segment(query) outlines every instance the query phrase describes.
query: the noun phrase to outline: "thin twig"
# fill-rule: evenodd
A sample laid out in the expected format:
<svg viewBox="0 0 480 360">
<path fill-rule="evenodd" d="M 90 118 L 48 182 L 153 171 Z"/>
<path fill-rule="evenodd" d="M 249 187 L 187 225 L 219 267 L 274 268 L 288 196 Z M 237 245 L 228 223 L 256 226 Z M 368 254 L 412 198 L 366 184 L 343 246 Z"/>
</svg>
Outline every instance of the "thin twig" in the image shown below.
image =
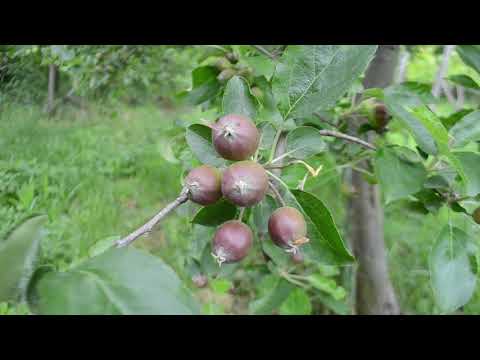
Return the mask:
<svg viewBox="0 0 480 360">
<path fill-rule="evenodd" d="M 319 134 L 322 136 L 327 136 L 339 138 L 351 142 L 358 144 L 367 148 L 371 150 L 376 150 L 375 146 L 365 141 L 355 137 L 336 131 L 329 130 L 319 130 Z M 288 152 L 284 152 L 279 156 L 273 159 L 272 158 L 273 150 L 269 160 L 267 162 L 265 168 L 268 169 L 280 169 L 280 166 L 285 168 L 285 165 L 291 165 L 291 163 L 283 164 L 276 166 L 269 165 L 277 162 L 282 159 L 297 151 L 297 148 Z"/>
<path fill-rule="evenodd" d="M 279 169 L 283 169 L 291 165 L 292 165 L 292 163 L 288 163 L 284 165 L 273 165 L 265 166 L 265 169 L 268 170 Z"/>
<path fill-rule="evenodd" d="M 455 196 L 454 199 L 457 202 L 468 200 L 472 198 L 471 196 L 467 196 L 459 197 Z"/>
<path fill-rule="evenodd" d="M 334 123 L 326 119 L 321 115 L 319 113 L 315 112 L 313 115 L 315 116 L 321 121 L 335 128 L 338 128 L 338 124 L 334 124 Z"/>
<path fill-rule="evenodd" d="M 352 166 L 351 165 L 351 169 L 360 173 L 362 173 L 368 176 L 373 177 L 375 177 L 373 176 L 375 175 L 370 172 L 364 169 L 358 167 Z"/>
<path fill-rule="evenodd" d="M 288 185 L 284 182 L 281 180 L 282 179 L 271 172 L 272 171 L 266 170 L 267 174 L 273 178 L 275 180 L 287 190 L 289 190 L 290 189 Z"/>
<path fill-rule="evenodd" d="M 300 281 L 291 276 L 293 274 L 290 274 L 284 271 L 281 271 L 280 273 L 280 277 L 281 276 L 291 283 L 301 287 L 307 289 L 311 288 L 311 286 Z"/>
<path fill-rule="evenodd" d="M 239 214 L 238 220 L 241 221 L 242 221 L 246 208 L 244 207 L 242 207 Z"/>
<path fill-rule="evenodd" d="M 273 142 L 272 147 L 269 158 L 267 163 L 271 163 L 273 158 L 275 157 L 275 152 L 276 154 L 277 150 L 278 143 L 282 134 L 282 130 L 277 130 Z"/>
<path fill-rule="evenodd" d="M 254 155 L 254 161 L 256 162 L 258 159 L 261 147 L 261 146 L 263 139 L 263 131 L 260 136 L 259 145 L 257 148 L 257 149 Z"/>
<path fill-rule="evenodd" d="M 278 190 L 273 183 L 269 181 L 269 186 L 277 199 L 281 204 L 282 206 L 286 206 L 286 202 L 285 201 Z"/>
<path fill-rule="evenodd" d="M 360 145 L 372 150 L 376 150 L 375 146 L 365 141 L 355 137 L 336 131 L 328 130 L 319 130 L 319 133 L 323 136 L 327 136 L 334 137 L 346 140 Z"/>
<path fill-rule="evenodd" d="M 276 56 L 271 53 L 262 46 L 260 45 L 250 45 L 259 52 L 265 55 L 271 59 L 273 60 L 277 60 Z"/>
<path fill-rule="evenodd" d="M 171 212 L 179 206 L 184 203 L 188 200 L 188 194 L 189 190 L 185 186 L 182 190 L 180 194 L 174 201 L 170 203 L 157 213 L 154 217 L 141 227 L 122 239 L 118 240 L 116 243 L 116 247 L 122 247 L 126 246 L 130 244 L 138 238 L 143 235 L 152 231 L 153 227 Z"/>
<path fill-rule="evenodd" d="M 303 191 L 307 180 L 308 178 L 309 173 L 307 172 L 304 177 L 299 184 L 297 188 L 298 188 L 298 189 Z"/>
</svg>

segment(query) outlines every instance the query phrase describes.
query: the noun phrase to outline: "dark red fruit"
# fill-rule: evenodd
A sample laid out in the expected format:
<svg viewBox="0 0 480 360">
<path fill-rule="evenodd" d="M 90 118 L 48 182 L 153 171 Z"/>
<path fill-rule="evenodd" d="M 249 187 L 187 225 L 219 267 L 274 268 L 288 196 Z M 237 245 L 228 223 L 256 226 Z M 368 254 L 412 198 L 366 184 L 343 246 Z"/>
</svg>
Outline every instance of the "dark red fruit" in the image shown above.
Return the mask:
<svg viewBox="0 0 480 360">
<path fill-rule="evenodd" d="M 258 147 L 260 138 L 260 134 L 254 123 L 245 116 L 231 114 L 221 117 L 212 127 L 212 142 L 217 152 L 225 159 L 238 161 L 247 159 L 254 154 Z"/>
<path fill-rule="evenodd" d="M 310 240 L 306 238 L 307 230 L 307 226 L 303 215 L 296 209 L 292 207 L 281 207 L 273 212 L 269 219 L 268 226 L 269 233 L 272 240 L 276 245 L 287 250 L 289 252 L 296 253 L 299 246 L 308 242 Z"/>
<path fill-rule="evenodd" d="M 474 221 L 478 224 L 480 224 L 480 207 L 478 208 L 473 212 L 472 217 Z"/>
<path fill-rule="evenodd" d="M 208 277 L 202 274 L 197 274 L 192 277 L 192 280 L 196 287 L 201 288 L 205 287 L 208 283 Z"/>
<path fill-rule="evenodd" d="M 376 126 L 380 129 L 381 129 L 385 128 L 389 121 L 391 117 L 385 105 L 381 104 L 378 104 L 375 108 L 375 116 Z"/>
<path fill-rule="evenodd" d="M 299 251 L 297 251 L 292 254 L 291 258 L 294 263 L 297 264 L 303 263 L 304 259 L 304 255 Z"/>
<path fill-rule="evenodd" d="M 185 184 L 189 190 L 189 197 L 191 201 L 201 205 L 208 205 L 216 202 L 222 197 L 221 188 L 221 174 L 219 170 L 209 165 L 203 165 L 196 168 L 192 169 L 185 179 Z"/>
<path fill-rule="evenodd" d="M 222 192 L 224 197 L 235 205 L 242 207 L 249 207 L 254 205 L 263 200 L 268 189 L 268 177 L 264 168 L 256 162 L 250 161 L 242 161 L 234 164 L 225 170 L 222 180 Z"/>
<path fill-rule="evenodd" d="M 220 266 L 223 263 L 234 263 L 239 261 L 246 257 L 253 243 L 253 234 L 250 228 L 239 220 L 232 220 L 226 222 L 219 227 L 216 232 L 213 239 L 213 252 L 212 254 Z"/>
</svg>

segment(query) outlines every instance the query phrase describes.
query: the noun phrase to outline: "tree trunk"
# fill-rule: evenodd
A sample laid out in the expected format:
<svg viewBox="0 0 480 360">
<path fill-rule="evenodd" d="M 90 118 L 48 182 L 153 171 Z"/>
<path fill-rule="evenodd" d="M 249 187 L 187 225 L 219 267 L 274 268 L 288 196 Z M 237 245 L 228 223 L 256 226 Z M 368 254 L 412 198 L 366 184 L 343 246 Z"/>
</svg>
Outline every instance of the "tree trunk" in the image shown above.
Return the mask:
<svg viewBox="0 0 480 360">
<path fill-rule="evenodd" d="M 443 53 L 441 63 L 436 76 L 435 82 L 432 88 L 432 93 L 434 97 L 439 97 L 443 91 L 449 102 L 456 110 L 460 109 L 458 100 L 454 97 L 452 89 L 444 80 L 448 72 L 449 59 L 456 45 L 445 45 Z M 432 107 L 433 110 L 436 107 Z"/>
<path fill-rule="evenodd" d="M 53 115 L 53 113 L 55 109 L 54 103 L 55 99 L 55 95 L 57 87 L 58 69 L 56 65 L 50 63 L 49 68 L 48 93 L 46 111 L 48 115 Z"/>
<path fill-rule="evenodd" d="M 456 102 L 457 109 L 462 109 L 464 105 L 465 97 L 465 92 L 463 87 L 459 85 L 457 85 L 456 88 L 457 100 L 457 104 Z"/>
<path fill-rule="evenodd" d="M 370 184 L 363 179 L 362 174 L 355 171 L 350 175 L 354 192 L 349 204 L 350 240 L 359 265 L 356 270 L 355 297 L 355 314 L 369 314 L 388 315 L 399 314 L 400 310 L 389 276 L 386 251 L 384 241 L 383 214 L 378 186 Z M 381 45 L 367 71 L 364 80 L 364 88 L 370 88 L 374 87 L 385 88 L 393 82 L 398 58 L 399 45 Z M 368 140 L 372 141 L 375 136 L 368 133 Z"/>
<path fill-rule="evenodd" d="M 410 54 L 408 50 L 404 49 L 401 53 L 399 62 L 398 69 L 395 80 L 396 81 L 394 82 L 399 84 L 404 82 L 405 81 L 406 73 L 410 57 Z"/>
<path fill-rule="evenodd" d="M 434 97 L 439 97 L 442 91 L 443 79 L 447 73 L 448 69 L 448 65 L 450 56 L 455 46 L 456 45 L 446 45 L 443 52 L 441 65 L 440 66 L 437 72 L 435 82 L 432 89 L 432 93 Z"/>
<path fill-rule="evenodd" d="M 454 110 L 459 110 L 457 98 L 456 100 L 455 97 L 454 97 L 452 89 L 445 81 L 442 81 L 441 83 L 441 87 L 447 98 L 447 99 L 451 105 L 456 109 Z"/>
</svg>

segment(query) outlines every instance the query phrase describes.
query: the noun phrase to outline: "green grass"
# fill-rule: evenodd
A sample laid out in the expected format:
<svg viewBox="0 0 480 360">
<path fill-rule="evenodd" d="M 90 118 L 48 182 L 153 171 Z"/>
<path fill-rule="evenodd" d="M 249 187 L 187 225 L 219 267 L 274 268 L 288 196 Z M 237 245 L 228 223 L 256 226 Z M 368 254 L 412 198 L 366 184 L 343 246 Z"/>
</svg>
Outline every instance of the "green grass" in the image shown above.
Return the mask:
<svg viewBox="0 0 480 360">
<path fill-rule="evenodd" d="M 43 243 L 44 260 L 61 269 L 86 256 L 90 246 L 107 237 L 124 235 L 142 223 L 176 195 L 180 189 L 180 167 L 167 161 L 162 157 L 159 143 L 160 135 L 172 130 L 176 114 L 160 112 L 157 108 L 121 109 L 112 114 L 93 111 L 86 114 L 68 111 L 51 120 L 45 119 L 38 108 L 20 108 L 5 109 L 0 115 L 1 150 L 0 157 L 0 215 L 2 219 L 0 230 L 2 237 L 16 222 L 33 213 L 46 213 L 49 217 L 47 240 Z M 154 251 L 168 243 L 182 248 L 182 231 L 171 231 L 172 226 L 182 228 L 178 223 L 186 220 L 169 218 L 163 225 L 162 230 L 152 239 L 146 239 L 143 243 L 148 244 Z"/>
</svg>

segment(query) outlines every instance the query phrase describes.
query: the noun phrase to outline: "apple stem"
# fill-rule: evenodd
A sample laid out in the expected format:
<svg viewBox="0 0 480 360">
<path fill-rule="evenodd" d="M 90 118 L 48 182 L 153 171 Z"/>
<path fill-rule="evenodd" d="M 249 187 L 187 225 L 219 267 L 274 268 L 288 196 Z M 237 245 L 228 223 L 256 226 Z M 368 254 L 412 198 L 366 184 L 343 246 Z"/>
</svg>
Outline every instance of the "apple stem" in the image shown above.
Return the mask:
<svg viewBox="0 0 480 360">
<path fill-rule="evenodd" d="M 269 186 L 277 199 L 281 204 L 283 206 L 287 206 L 285 201 L 278 190 L 273 183 L 269 181 Z"/>
</svg>

